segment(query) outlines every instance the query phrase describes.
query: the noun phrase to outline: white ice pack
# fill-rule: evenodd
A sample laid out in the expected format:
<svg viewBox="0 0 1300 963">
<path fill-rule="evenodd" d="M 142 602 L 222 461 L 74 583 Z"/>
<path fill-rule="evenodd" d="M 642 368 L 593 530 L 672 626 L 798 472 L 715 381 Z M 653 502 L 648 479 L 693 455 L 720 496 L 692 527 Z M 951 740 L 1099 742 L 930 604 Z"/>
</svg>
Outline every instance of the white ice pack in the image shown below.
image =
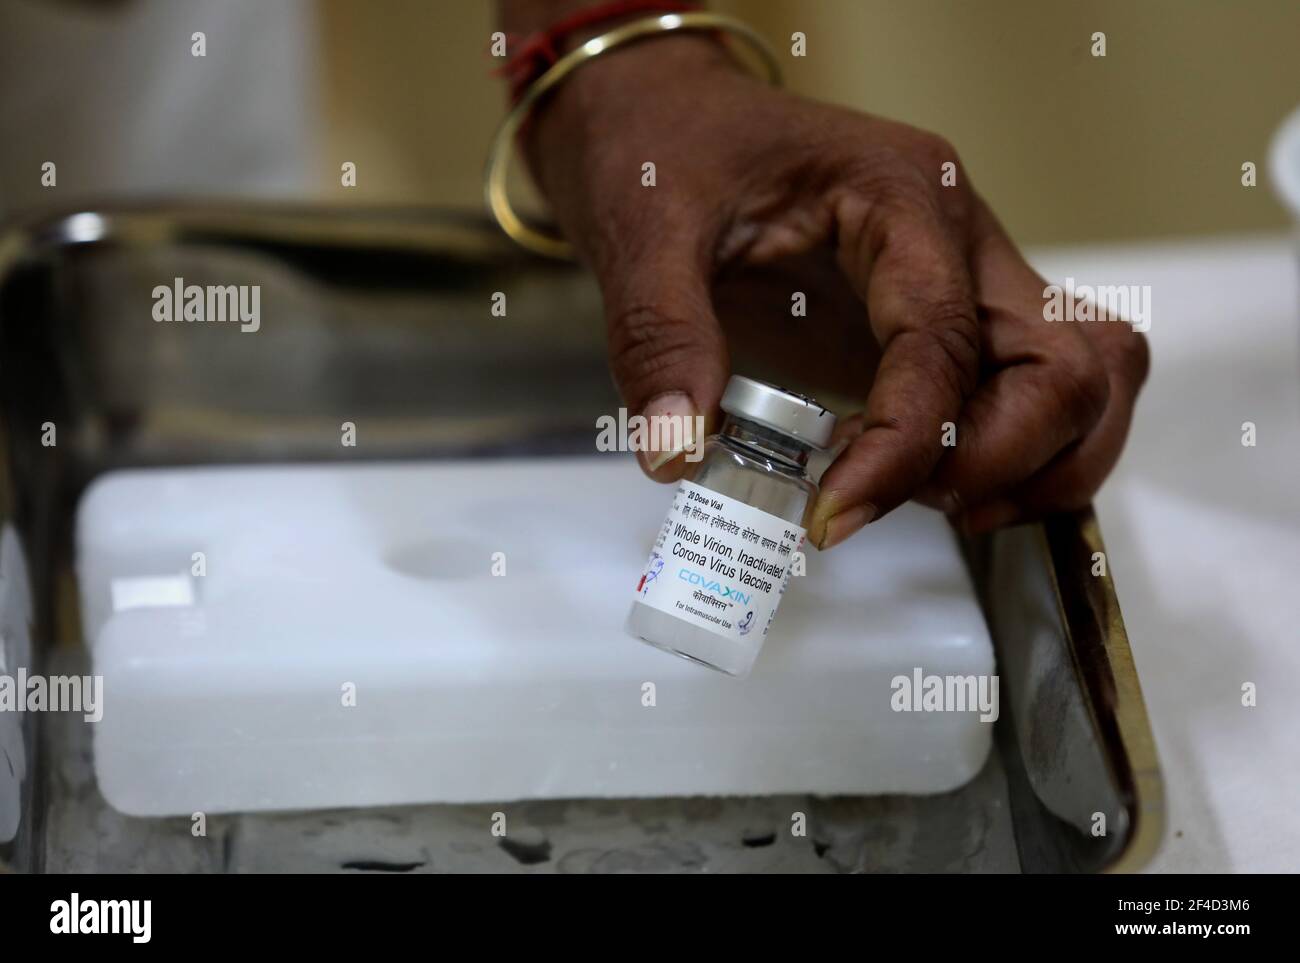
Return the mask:
<svg viewBox="0 0 1300 963">
<path fill-rule="evenodd" d="M 990 638 L 952 534 L 939 514 L 906 505 L 825 555 L 809 548 L 805 575 L 793 577 L 754 672 L 741 681 L 673 657 L 622 633 L 632 593 L 673 491 L 645 480 L 629 456 L 350 465 L 161 469 L 115 472 L 96 480 L 78 510 L 78 570 L 85 635 L 103 683 L 103 715 L 93 735 L 100 791 L 117 810 L 138 815 L 575 797 L 931 793 L 957 788 L 980 771 L 994 728 L 978 706 L 927 712 L 914 683 L 927 676 L 987 678 L 994 670 Z"/>
</svg>

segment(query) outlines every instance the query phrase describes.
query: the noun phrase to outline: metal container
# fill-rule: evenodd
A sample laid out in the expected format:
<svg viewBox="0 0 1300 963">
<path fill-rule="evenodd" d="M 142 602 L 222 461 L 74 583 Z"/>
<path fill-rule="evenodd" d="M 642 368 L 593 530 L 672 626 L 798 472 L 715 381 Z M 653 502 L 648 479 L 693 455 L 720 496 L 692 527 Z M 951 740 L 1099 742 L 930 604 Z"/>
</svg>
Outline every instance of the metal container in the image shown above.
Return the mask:
<svg viewBox="0 0 1300 963">
<path fill-rule="evenodd" d="M 591 411 L 618 407 L 605 365 L 599 293 L 582 270 L 526 256 L 503 241 L 485 221 L 439 213 L 162 204 L 78 212 L 10 226 L 0 237 L 0 522 L 17 530 L 27 565 L 34 623 L 29 672 L 85 672 L 71 556 L 72 520 L 79 495 L 96 475 L 117 467 L 370 458 L 430 458 L 591 452 Z M 928 797 L 567 800 L 513 804 L 510 840 L 492 840 L 482 829 L 499 806 L 446 806 L 211 817 L 204 836 L 194 836 L 190 819 L 137 820 L 108 809 L 93 784 L 87 726 L 75 714 L 27 713 L 0 774 L 22 801 L 17 835 L 0 845 L 0 860 L 11 869 L 33 871 L 910 871 L 1059 872 L 1139 869 L 1152 857 L 1163 830 L 1163 788 L 1141 693 L 1109 574 L 1091 574 L 1102 542 L 1094 514 L 1084 511 L 963 543 L 997 651 L 1002 698 L 994 751 L 980 776 L 958 791 Z M 153 287 L 179 277 L 192 284 L 259 284 L 270 325 L 250 339 L 209 326 L 155 323 L 147 314 Z M 337 444 L 341 420 L 366 418 L 367 445 L 348 449 Z M 490 314 L 493 292 L 513 291 L 507 318 Z M 788 832 L 792 810 L 808 813 L 808 836 Z M 57 427 L 57 445 L 42 444 L 43 428 Z"/>
</svg>

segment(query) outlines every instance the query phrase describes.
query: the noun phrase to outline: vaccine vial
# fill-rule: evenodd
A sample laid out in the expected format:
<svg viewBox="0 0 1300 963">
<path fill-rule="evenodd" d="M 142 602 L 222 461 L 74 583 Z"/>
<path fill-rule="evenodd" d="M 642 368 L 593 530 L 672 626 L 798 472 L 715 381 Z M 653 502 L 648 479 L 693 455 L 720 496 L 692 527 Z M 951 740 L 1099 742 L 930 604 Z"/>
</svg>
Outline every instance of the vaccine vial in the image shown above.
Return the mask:
<svg viewBox="0 0 1300 963">
<path fill-rule="evenodd" d="M 719 432 L 705 440 L 702 457 L 686 480 L 681 481 L 638 583 L 626 630 L 636 638 L 687 659 L 738 677 L 748 674 L 763 643 L 790 576 L 791 565 L 803 546 L 805 518 L 818 489 L 806 471 L 810 453 L 829 444 L 836 416 L 811 399 L 753 379 L 733 375 L 719 404 L 726 415 Z"/>
</svg>

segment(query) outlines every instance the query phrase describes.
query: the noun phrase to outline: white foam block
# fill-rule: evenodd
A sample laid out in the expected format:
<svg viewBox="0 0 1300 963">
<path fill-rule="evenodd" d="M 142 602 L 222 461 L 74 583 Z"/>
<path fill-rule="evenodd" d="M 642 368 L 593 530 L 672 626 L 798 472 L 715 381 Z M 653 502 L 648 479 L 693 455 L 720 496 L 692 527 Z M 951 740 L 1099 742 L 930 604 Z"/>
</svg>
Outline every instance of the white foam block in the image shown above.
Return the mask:
<svg viewBox="0 0 1300 963">
<path fill-rule="evenodd" d="M 938 514 L 906 506 L 826 555 L 809 550 L 806 576 L 793 579 L 753 674 L 740 681 L 689 663 L 623 635 L 622 626 L 641 567 L 671 499 L 671 489 L 645 481 L 629 457 L 607 457 L 381 465 L 174 469 L 112 473 L 94 483 L 78 511 L 78 567 L 85 629 L 104 688 L 104 714 L 94 733 L 95 765 L 102 793 L 118 810 L 137 815 L 570 797 L 788 793 L 932 793 L 954 788 L 977 774 L 990 747 L 992 728 L 973 712 L 898 712 L 891 709 L 891 679 L 920 667 L 928 674 L 985 675 L 994 672 L 990 639 L 951 533 Z"/>
</svg>

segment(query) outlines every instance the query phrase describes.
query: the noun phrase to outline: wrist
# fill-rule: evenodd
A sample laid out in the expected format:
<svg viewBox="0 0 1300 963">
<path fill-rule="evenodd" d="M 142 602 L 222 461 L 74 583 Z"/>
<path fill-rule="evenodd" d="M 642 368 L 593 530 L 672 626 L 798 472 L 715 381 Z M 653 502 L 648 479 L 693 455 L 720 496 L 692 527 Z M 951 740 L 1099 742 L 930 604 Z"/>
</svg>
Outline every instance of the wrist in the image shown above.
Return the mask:
<svg viewBox="0 0 1300 963">
<path fill-rule="evenodd" d="M 583 65 L 537 105 L 519 141 L 529 167 L 544 192 L 548 192 L 548 168 L 571 169 L 577 155 L 608 138 L 618 138 L 635 121 L 641 102 L 678 90 L 702 92 L 718 75 L 745 75 L 719 38 L 703 33 L 684 34 L 649 38 L 600 56 Z M 596 30 L 572 38 L 569 50 L 604 31 Z"/>
<path fill-rule="evenodd" d="M 597 252 L 605 245 L 576 243 L 618 220 L 618 211 L 626 208 L 629 165 L 652 166 L 635 159 L 658 154 L 673 163 L 696 142 L 715 139 L 720 131 L 744 117 L 760 87 L 738 61 L 732 61 L 729 40 L 740 42 L 761 63 L 758 72 L 769 84 L 780 85 L 781 70 L 776 53 L 754 29 L 732 17 L 697 10 L 640 17 L 609 29 L 612 18 L 653 6 L 692 7 L 678 0 L 613 0 L 562 21 L 523 42 L 502 73 L 513 77 L 516 105 L 503 121 L 493 142 L 485 175 L 485 199 L 494 218 L 506 233 L 531 251 L 560 259 Z M 564 237 L 528 225 L 512 208 L 507 185 L 510 155 L 517 150 L 527 154 L 536 181 L 550 202 Z M 596 35 L 580 33 L 599 25 L 607 28 Z"/>
</svg>

